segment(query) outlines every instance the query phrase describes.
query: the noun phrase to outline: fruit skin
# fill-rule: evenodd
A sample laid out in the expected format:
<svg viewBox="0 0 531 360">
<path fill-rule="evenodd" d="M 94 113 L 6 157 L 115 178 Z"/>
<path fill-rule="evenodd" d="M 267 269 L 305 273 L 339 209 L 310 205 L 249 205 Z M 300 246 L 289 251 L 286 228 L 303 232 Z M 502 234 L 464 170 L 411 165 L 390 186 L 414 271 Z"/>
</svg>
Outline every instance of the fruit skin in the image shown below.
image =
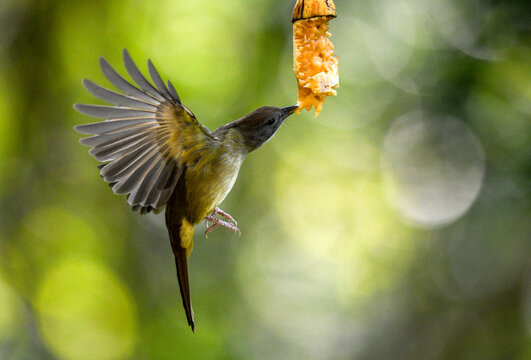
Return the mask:
<svg viewBox="0 0 531 360">
<path fill-rule="evenodd" d="M 324 17 L 333 18 L 337 17 L 336 7 L 333 0 L 297 0 L 293 11 L 292 18 L 293 23 L 300 20 L 318 17 Z"/>
</svg>

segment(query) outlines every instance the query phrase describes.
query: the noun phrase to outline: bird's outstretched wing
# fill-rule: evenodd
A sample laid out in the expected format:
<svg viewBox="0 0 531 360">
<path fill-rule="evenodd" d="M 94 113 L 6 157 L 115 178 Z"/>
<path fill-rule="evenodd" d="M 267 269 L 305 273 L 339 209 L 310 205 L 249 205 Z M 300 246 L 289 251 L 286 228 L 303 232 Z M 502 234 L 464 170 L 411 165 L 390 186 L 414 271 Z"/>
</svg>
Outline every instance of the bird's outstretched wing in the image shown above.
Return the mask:
<svg viewBox="0 0 531 360">
<path fill-rule="evenodd" d="M 124 48 L 123 59 L 127 71 L 137 86 L 126 80 L 114 70 L 104 58 L 100 58 L 100 65 L 104 75 L 122 94 L 104 88 L 86 79 L 82 80 L 85 88 L 96 97 L 115 106 L 75 104 L 75 109 L 81 113 L 96 118 L 105 119 L 104 121 L 76 126 L 75 131 L 93 136 L 81 139 L 81 143 L 92 147 L 89 153 L 97 160 L 105 163 L 100 166 L 100 173 L 104 180 L 111 184 L 114 194 L 128 194 L 128 202 L 135 211 L 139 211 L 143 214 L 152 211 L 158 212 L 163 209 L 171 195 L 186 163 L 187 156 L 200 148 L 211 145 L 216 141 L 209 130 L 198 122 L 192 112 L 184 106 L 171 82 L 166 86 L 152 63 L 148 59 L 148 69 L 153 85 L 144 77 L 131 58 L 128 52 Z"/>
</svg>

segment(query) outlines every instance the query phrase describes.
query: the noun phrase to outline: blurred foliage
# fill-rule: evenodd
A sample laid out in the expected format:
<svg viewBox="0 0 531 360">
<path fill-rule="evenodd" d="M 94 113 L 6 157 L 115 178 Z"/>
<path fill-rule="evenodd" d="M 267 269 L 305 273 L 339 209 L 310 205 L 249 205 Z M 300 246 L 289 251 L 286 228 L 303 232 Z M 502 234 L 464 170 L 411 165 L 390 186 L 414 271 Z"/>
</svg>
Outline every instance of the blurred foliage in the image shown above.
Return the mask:
<svg viewBox="0 0 531 360">
<path fill-rule="evenodd" d="M 262 105 L 288 106 L 296 100 L 296 84 L 292 70 L 291 23 L 292 1 L 225 0 L 96 1 L 2 0 L 0 4 L 0 319 L 0 359 L 531 359 L 531 78 L 530 7 L 527 1 L 388 0 L 336 2 L 339 16 L 330 26 L 340 63 L 341 87 L 336 98 L 329 98 L 319 119 L 306 112 L 289 120 L 273 140 L 246 160 L 237 183 L 222 207 L 240 221 L 242 238 L 220 228 L 205 240 L 204 225 L 198 226 L 190 268 L 197 329 L 195 336 L 187 329 L 172 257 L 162 215 L 139 217 L 99 179 L 96 164 L 71 127 L 90 120 L 72 111 L 73 102 L 94 102 L 79 84 L 83 76 L 107 85 L 96 63 L 101 54 L 121 71 L 121 49 L 126 47 L 140 65 L 150 57 L 164 77 L 172 80 L 184 101 L 211 130 Z"/>
</svg>

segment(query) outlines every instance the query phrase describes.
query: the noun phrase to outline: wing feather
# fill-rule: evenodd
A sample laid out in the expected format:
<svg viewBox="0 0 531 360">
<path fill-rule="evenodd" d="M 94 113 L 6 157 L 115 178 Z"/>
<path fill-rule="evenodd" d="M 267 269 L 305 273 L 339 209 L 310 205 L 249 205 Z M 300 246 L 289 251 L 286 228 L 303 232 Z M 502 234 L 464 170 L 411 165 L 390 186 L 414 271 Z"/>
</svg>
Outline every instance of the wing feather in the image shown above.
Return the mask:
<svg viewBox="0 0 531 360">
<path fill-rule="evenodd" d="M 165 160 L 161 154 L 158 154 L 158 156 L 155 160 L 151 162 L 149 167 L 146 172 L 142 181 L 136 189 L 130 194 L 131 202 L 136 204 L 145 205 L 145 202 L 149 194 L 154 187 L 154 183 L 160 174 L 163 169 Z"/>
<path fill-rule="evenodd" d="M 181 102 L 180 98 L 177 92 L 172 83 L 168 80 L 167 82 L 168 84 L 168 88 L 171 95 L 178 103 L 182 103 Z"/>
<path fill-rule="evenodd" d="M 168 201 L 180 177 L 183 172 L 183 167 L 174 166 L 168 176 L 165 183 L 161 183 L 162 185 L 155 204 L 155 208 L 159 208 Z"/>
<path fill-rule="evenodd" d="M 144 203 L 150 204 L 154 204 L 154 208 L 158 202 L 162 192 L 167 188 L 166 184 L 171 175 L 173 171 L 178 166 L 174 163 L 165 163 L 161 171 L 157 178 L 154 182 L 153 186 L 147 195 Z"/>
<path fill-rule="evenodd" d="M 75 126 L 74 129 L 78 132 L 84 134 L 93 135 L 97 135 L 104 134 L 127 129 L 133 126 L 156 125 L 158 124 L 156 119 L 152 118 L 137 118 L 133 119 L 117 119 L 106 121 Z"/>
<path fill-rule="evenodd" d="M 83 84 L 92 95 L 115 106 L 75 104 L 74 108 L 82 114 L 101 119 L 104 121 L 74 126 L 76 131 L 92 136 L 81 139 L 81 143 L 91 147 L 89 153 L 97 160 L 105 163 L 99 166 L 101 175 L 105 181 L 109 183 L 116 194 L 127 194 L 127 201 L 134 211 L 138 211 L 142 214 L 149 212 L 160 212 L 166 205 L 185 167 L 189 165 L 185 152 L 204 146 L 216 146 L 217 141 L 209 130 L 198 122 L 195 117 L 181 102 L 176 90 L 170 81 L 165 84 L 152 63 L 148 60 L 148 71 L 153 83 L 149 82 L 136 66 L 128 52 L 124 48 L 123 59 L 126 70 L 138 87 L 121 76 L 104 58 L 100 58 L 100 66 L 106 78 L 124 94 L 107 89 L 88 80 L 83 80 Z"/>
<path fill-rule="evenodd" d="M 123 49 L 123 60 L 127 71 L 131 77 L 141 89 L 157 98 L 157 99 L 162 102 L 166 99 L 159 94 L 157 90 L 142 74 L 134 62 L 126 49 Z"/>
<path fill-rule="evenodd" d="M 135 168 L 138 162 L 142 161 L 147 154 L 154 149 L 156 145 L 148 142 L 144 142 L 137 147 L 124 154 L 120 155 L 117 159 L 111 162 L 101 170 L 100 174 L 103 176 L 105 181 L 112 182 L 118 182 L 121 178 L 128 177 Z"/>
<path fill-rule="evenodd" d="M 113 91 L 104 88 L 98 85 L 87 79 L 83 79 L 83 84 L 86 89 L 94 96 L 99 99 L 107 102 L 117 106 L 127 106 L 137 108 L 145 109 L 155 111 L 156 109 L 156 105 L 117 93 Z"/>
<path fill-rule="evenodd" d="M 148 60 L 148 70 L 151 78 L 160 93 L 162 93 L 166 98 L 167 99 L 172 99 L 172 97 L 165 85 L 159 74 L 152 63 L 151 60 Z"/>
<path fill-rule="evenodd" d="M 121 194 L 130 194 L 134 193 L 136 189 L 140 186 L 148 171 L 156 160 L 160 155 L 154 151 L 150 151 L 141 158 L 137 160 L 134 165 L 130 167 L 129 176 L 123 177 L 114 185 L 113 189 L 116 193 Z M 135 196 L 130 196 L 128 200 L 130 205 L 134 205 L 132 202 Z"/>
<path fill-rule="evenodd" d="M 144 143 L 150 143 L 149 139 L 150 133 L 139 133 L 104 146 L 93 147 L 89 152 L 95 159 L 102 162 L 114 160 L 114 159 L 128 151 L 129 149 L 140 146 Z"/>
<path fill-rule="evenodd" d="M 100 66 L 103 73 L 108 80 L 115 86 L 119 89 L 126 94 L 156 105 L 158 105 L 160 102 L 156 100 L 156 95 L 149 95 L 145 93 L 131 84 L 115 71 L 109 63 L 102 57 L 100 59 Z"/>
<path fill-rule="evenodd" d="M 97 118 L 112 120 L 113 119 L 138 118 L 149 116 L 156 113 L 156 111 L 146 110 L 142 110 L 130 108 L 120 107 L 111 107 L 107 106 L 97 105 L 75 104 L 75 109 L 79 112 L 85 115 Z"/>
<path fill-rule="evenodd" d="M 144 125 L 138 126 L 132 126 L 124 128 L 114 132 L 103 133 L 99 135 L 81 139 L 80 142 L 84 145 L 93 147 L 98 146 L 104 146 L 112 144 L 125 138 L 142 132 L 150 131 L 153 127 L 157 126 L 157 122 L 153 124 Z"/>
</svg>

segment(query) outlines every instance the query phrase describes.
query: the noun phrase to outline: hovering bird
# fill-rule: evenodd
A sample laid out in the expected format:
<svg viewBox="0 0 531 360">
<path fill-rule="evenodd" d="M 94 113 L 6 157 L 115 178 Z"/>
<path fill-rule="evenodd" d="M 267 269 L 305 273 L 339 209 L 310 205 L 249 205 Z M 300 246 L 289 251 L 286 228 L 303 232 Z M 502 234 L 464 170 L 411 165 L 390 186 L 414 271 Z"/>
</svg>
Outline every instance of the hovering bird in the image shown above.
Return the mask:
<svg viewBox="0 0 531 360">
<path fill-rule="evenodd" d="M 127 194 L 127 201 L 133 210 L 145 214 L 151 212 L 158 213 L 165 209 L 165 217 L 175 261 L 182 300 L 189 326 L 195 333 L 194 318 L 190 296 L 187 261 L 193 247 L 193 227 L 204 219 L 211 226 L 207 228 L 205 235 L 220 225 L 239 233 L 236 220 L 218 207 L 233 187 L 241 165 L 247 154 L 255 150 L 271 139 L 287 117 L 297 110 L 297 105 L 281 108 L 269 106 L 261 107 L 239 119 L 219 127 L 213 132 L 198 122 L 195 116 L 181 101 L 172 83 L 168 80 L 167 87 L 149 59 L 148 69 L 153 85 L 143 76 L 125 48 L 122 56 L 125 67 L 136 86 L 119 75 L 104 58 L 100 58 L 100 66 L 105 77 L 124 94 L 106 89 L 84 78 L 83 85 L 92 95 L 113 105 L 109 106 L 75 104 L 74 108 L 82 114 L 105 120 L 93 123 L 75 126 L 75 131 L 92 136 L 81 139 L 81 143 L 91 147 L 90 154 L 97 160 L 104 163 L 99 166 L 100 174 L 112 187 L 114 194 Z"/>
</svg>

